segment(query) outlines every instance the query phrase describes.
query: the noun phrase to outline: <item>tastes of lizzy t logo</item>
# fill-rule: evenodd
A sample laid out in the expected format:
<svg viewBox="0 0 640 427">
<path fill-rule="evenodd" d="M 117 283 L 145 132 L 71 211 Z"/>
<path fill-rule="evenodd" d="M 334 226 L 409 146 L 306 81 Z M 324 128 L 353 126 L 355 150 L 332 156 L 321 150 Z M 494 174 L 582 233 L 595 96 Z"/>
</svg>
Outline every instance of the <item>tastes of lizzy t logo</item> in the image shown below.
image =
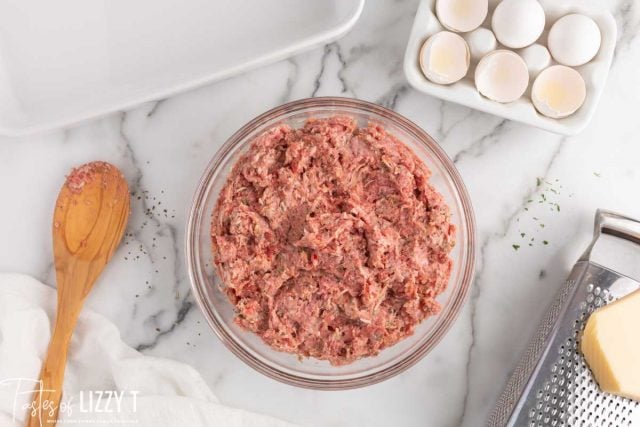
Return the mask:
<svg viewBox="0 0 640 427">
<path fill-rule="evenodd" d="M 13 388 L 12 419 L 15 423 L 17 414 L 24 411 L 32 416 L 42 414 L 51 417 L 58 411 L 58 418 L 69 418 L 73 423 L 84 422 L 92 422 L 91 414 L 127 413 L 131 414 L 137 412 L 137 396 L 140 391 L 117 391 L 109 390 L 87 391 L 80 391 L 76 401 L 73 396 L 67 398 L 63 395 L 59 405 L 49 400 L 43 399 L 43 393 L 54 390 L 45 390 L 41 380 L 37 380 L 25 378 L 11 378 L 0 381 L 0 388 Z M 112 420 L 118 424 L 129 423 L 138 423 L 135 419 L 123 419 L 119 416 L 117 420 Z M 28 402 L 20 404 L 25 399 L 20 397 L 25 394 L 29 396 Z M 84 414 L 78 420 L 78 416 L 73 416 L 75 411 Z M 108 420 L 99 419 L 101 424 L 106 424 Z M 127 404 L 125 409 L 124 400 L 126 396 Z M 59 420 L 59 424 L 65 420 Z"/>
</svg>

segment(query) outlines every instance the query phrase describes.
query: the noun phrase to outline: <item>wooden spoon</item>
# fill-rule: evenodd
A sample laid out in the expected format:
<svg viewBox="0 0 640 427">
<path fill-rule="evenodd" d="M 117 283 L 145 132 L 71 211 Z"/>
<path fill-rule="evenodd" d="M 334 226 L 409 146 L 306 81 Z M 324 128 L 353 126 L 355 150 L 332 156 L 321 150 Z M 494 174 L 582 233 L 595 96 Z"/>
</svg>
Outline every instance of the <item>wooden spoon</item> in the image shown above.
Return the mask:
<svg viewBox="0 0 640 427">
<path fill-rule="evenodd" d="M 39 388 L 35 390 L 26 425 L 31 427 L 52 425 L 56 423 L 62 392 L 63 379 L 69 343 L 84 301 L 96 280 L 113 254 L 123 236 L 129 213 L 129 193 L 128 186 L 121 172 L 113 165 L 103 162 L 91 162 L 71 171 L 58 195 L 53 220 L 53 242 L 58 296 L 56 321 L 47 355 L 40 376 Z"/>
</svg>

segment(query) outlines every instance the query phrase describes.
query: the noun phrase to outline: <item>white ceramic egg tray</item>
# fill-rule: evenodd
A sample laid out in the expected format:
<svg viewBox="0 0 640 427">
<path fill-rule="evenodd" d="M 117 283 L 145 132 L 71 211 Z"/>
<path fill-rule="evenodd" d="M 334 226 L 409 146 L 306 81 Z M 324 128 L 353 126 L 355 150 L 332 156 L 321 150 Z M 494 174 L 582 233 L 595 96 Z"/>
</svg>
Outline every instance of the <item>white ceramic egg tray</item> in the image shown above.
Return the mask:
<svg viewBox="0 0 640 427">
<path fill-rule="evenodd" d="M 473 77 L 477 62 L 473 61 L 465 78 L 451 85 L 441 85 L 433 83 L 425 77 L 419 65 L 419 52 L 422 45 L 429 36 L 445 29 L 438 20 L 435 14 L 435 0 L 422 0 L 417 11 L 404 59 L 404 72 L 409 83 L 416 89 L 435 97 L 509 119 L 527 124 L 563 135 L 574 135 L 582 131 L 588 124 L 594 113 L 605 85 L 614 52 L 617 31 L 615 21 L 610 12 L 581 0 L 540 0 L 546 15 L 545 30 L 536 42 L 546 46 L 548 32 L 552 24 L 559 18 L 570 13 L 579 13 L 591 17 L 600 28 L 602 39 L 600 50 L 594 59 L 586 64 L 575 68 L 584 78 L 586 86 L 586 98 L 582 107 L 573 115 L 560 119 L 554 119 L 546 117 L 537 112 L 530 100 L 530 90 L 534 80 L 530 78 L 529 87 L 520 99 L 511 103 L 503 104 L 485 98 L 476 90 Z M 489 13 L 482 26 L 491 30 L 491 16 L 494 9 L 490 7 Z M 505 48 L 498 44 L 498 49 Z"/>
</svg>

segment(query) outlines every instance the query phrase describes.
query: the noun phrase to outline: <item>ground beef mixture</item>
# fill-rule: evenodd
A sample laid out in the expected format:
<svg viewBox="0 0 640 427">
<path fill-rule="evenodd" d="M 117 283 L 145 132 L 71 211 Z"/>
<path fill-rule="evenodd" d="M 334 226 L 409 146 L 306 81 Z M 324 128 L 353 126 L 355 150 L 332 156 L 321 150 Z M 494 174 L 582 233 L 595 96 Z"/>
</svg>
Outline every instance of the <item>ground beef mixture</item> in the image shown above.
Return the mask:
<svg viewBox="0 0 640 427">
<path fill-rule="evenodd" d="M 365 356 L 370 356 L 408 336 L 424 318 L 439 313 L 440 307 L 435 298 L 447 285 L 453 264 L 449 254 L 455 242 L 455 227 L 450 222 L 450 211 L 443 198 L 429 183 L 430 171 L 412 151 L 377 123 L 360 128 L 352 117 L 336 116 L 324 119 L 310 119 L 300 130 L 284 125 L 275 126 L 258 137 L 233 168 L 221 192 L 212 216 L 211 232 L 215 265 L 224 283 L 224 289 L 237 312 L 236 323 L 254 332 L 275 349 L 326 360 L 335 365 L 347 364 Z"/>
</svg>

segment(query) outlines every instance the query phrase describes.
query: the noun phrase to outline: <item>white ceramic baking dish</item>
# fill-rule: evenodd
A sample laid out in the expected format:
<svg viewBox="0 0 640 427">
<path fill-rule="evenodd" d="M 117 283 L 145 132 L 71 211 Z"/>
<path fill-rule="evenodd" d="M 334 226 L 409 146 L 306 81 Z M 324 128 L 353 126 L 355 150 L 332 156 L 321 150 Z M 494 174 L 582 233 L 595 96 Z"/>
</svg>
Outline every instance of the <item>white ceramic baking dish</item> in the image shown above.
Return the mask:
<svg viewBox="0 0 640 427">
<path fill-rule="evenodd" d="M 279 60 L 296 53 L 334 40 L 346 33 L 357 22 L 365 0 L 244 0 L 222 1 L 196 0 L 61 0 L 0 0 L 0 134 L 8 135 L 24 134 L 67 125 L 113 111 L 127 109 L 142 102 L 164 98 L 185 90 L 228 77 L 254 67 Z"/>
</svg>

